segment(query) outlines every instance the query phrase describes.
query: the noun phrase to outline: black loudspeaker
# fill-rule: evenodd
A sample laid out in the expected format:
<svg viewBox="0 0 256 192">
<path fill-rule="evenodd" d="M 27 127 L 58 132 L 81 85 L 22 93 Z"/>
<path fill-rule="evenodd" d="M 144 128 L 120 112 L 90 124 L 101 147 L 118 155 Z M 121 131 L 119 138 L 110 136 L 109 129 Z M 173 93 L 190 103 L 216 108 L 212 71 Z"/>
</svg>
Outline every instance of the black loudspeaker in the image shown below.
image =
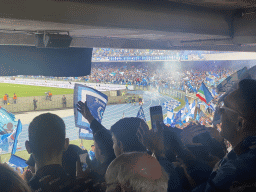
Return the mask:
<svg viewBox="0 0 256 192">
<path fill-rule="evenodd" d="M 36 36 L 37 40 L 36 45 L 37 48 L 68 48 L 70 46 L 72 39 L 72 37 L 68 35 L 51 34 L 47 34 L 46 33 L 45 38 L 43 34 L 37 34 Z"/>
</svg>

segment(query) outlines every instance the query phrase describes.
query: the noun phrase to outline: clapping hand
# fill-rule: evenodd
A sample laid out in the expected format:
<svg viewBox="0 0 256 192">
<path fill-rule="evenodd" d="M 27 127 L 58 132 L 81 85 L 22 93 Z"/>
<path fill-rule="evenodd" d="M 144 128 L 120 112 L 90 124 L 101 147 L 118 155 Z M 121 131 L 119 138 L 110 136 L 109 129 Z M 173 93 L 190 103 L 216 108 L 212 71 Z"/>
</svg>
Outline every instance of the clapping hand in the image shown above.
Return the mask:
<svg viewBox="0 0 256 192">
<path fill-rule="evenodd" d="M 89 124 L 90 123 L 94 120 L 94 118 L 91 113 L 87 105 L 86 100 L 84 103 L 81 101 L 79 101 L 77 105 L 77 110 L 82 114 L 84 118 L 88 120 Z"/>
</svg>

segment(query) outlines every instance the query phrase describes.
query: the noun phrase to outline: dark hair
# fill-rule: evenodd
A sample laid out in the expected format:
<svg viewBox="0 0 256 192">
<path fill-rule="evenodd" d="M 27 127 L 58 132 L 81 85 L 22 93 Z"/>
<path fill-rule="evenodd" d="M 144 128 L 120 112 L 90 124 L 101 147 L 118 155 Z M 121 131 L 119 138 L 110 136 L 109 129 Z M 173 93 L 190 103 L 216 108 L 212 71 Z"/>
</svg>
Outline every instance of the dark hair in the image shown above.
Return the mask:
<svg viewBox="0 0 256 192">
<path fill-rule="evenodd" d="M 0 162 L 0 187 L 1 191 L 15 191 L 26 192 L 30 192 L 31 190 L 24 180 L 11 168 L 6 164 L 1 164 Z"/>
<path fill-rule="evenodd" d="M 91 145 L 92 148 L 94 145 Z"/>
<path fill-rule="evenodd" d="M 98 131 L 94 134 L 94 140 L 97 144 L 100 150 L 101 150 L 101 154 L 105 156 L 107 156 L 109 154 L 114 154 L 113 145 L 112 137 L 110 132 L 109 131 L 109 130 L 102 129 Z"/>
<path fill-rule="evenodd" d="M 111 131 L 114 136 L 116 137 L 117 141 L 121 141 L 123 145 L 123 148 L 124 152 L 136 152 L 134 151 L 140 152 L 144 152 L 146 151 L 146 147 L 139 141 L 137 134 L 138 129 L 140 125 L 140 123 L 145 123 L 142 119 L 135 117 L 132 117 L 128 118 L 124 118 L 118 121 L 111 127 Z"/>
<path fill-rule="evenodd" d="M 41 159 L 44 157 L 51 157 L 55 155 L 59 155 L 63 151 L 65 143 L 65 124 L 63 120 L 58 116 L 54 114 L 49 113 L 45 113 L 38 116 L 34 118 L 32 122 L 30 123 L 28 131 L 29 133 L 29 140 L 31 149 L 36 159 Z"/>
<path fill-rule="evenodd" d="M 241 110 L 242 114 L 244 114 L 248 119 L 254 123 L 256 123 L 256 80 L 250 79 L 245 79 L 239 82 L 239 87 L 240 93 L 242 97 L 236 99 L 238 99 L 242 102 L 238 102 L 239 109 Z"/>
</svg>

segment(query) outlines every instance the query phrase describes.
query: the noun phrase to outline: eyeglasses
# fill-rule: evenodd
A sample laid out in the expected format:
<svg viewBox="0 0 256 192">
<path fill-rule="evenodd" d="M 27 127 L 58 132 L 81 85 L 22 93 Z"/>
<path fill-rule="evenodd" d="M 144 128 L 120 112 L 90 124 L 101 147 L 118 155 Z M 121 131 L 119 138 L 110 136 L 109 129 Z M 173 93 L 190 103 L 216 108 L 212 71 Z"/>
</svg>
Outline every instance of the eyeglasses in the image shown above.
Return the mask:
<svg viewBox="0 0 256 192">
<path fill-rule="evenodd" d="M 236 113 L 240 116 L 246 119 L 241 113 L 237 111 L 227 107 L 223 106 L 221 106 L 220 109 L 219 109 L 221 114 L 223 114 L 224 110 L 226 110 Z"/>
</svg>

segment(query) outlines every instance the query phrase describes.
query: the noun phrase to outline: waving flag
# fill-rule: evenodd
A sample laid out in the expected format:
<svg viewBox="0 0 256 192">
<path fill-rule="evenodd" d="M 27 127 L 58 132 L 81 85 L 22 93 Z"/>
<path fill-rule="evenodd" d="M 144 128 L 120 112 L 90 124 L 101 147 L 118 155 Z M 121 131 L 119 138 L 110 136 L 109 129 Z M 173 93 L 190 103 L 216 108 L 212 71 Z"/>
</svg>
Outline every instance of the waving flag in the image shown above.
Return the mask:
<svg viewBox="0 0 256 192">
<path fill-rule="evenodd" d="M 18 121 L 18 125 L 15 131 L 14 129 L 13 132 L 9 134 L 5 134 L 0 137 L 0 148 L 4 151 L 9 152 L 11 148 L 12 150 L 11 154 L 15 154 L 16 152 L 17 145 L 18 139 L 18 137 L 22 130 L 22 126 L 20 120 Z"/>
<path fill-rule="evenodd" d="M 215 96 L 217 95 L 217 92 L 216 94 L 215 89 L 212 89 L 212 95 Z"/>
<path fill-rule="evenodd" d="M 197 94 L 196 95 L 198 98 L 207 104 L 213 99 L 213 98 L 210 92 L 207 87 L 206 87 L 204 83 L 202 83 L 199 89 Z"/>
<path fill-rule="evenodd" d="M 215 73 L 211 74 L 217 78 L 219 78 L 219 75 Z"/>
<path fill-rule="evenodd" d="M 173 111 L 173 109 L 174 109 L 180 105 L 181 103 L 180 102 L 173 99 L 167 102 L 165 102 L 162 104 L 167 110 L 168 111 Z"/>
<path fill-rule="evenodd" d="M 208 77 L 206 77 L 206 81 L 213 81 L 215 80 Z"/>
<path fill-rule="evenodd" d="M 199 115 L 197 110 L 196 121 L 199 121 Z"/>
<path fill-rule="evenodd" d="M 189 98 L 185 97 L 185 102 L 186 102 L 185 106 L 188 111 L 190 110 L 188 99 Z"/>
<path fill-rule="evenodd" d="M 192 87 L 191 83 L 189 82 L 191 81 L 187 81 L 186 83 L 190 90 L 196 93 L 196 89 Z"/>
<path fill-rule="evenodd" d="M 18 120 L 18 123 L 16 131 L 14 135 L 14 141 L 12 150 L 11 154 L 14 155 L 16 152 L 18 142 L 18 138 L 22 130 L 22 125 L 20 120 Z"/>
<path fill-rule="evenodd" d="M 181 109 L 176 115 L 174 121 L 174 123 L 178 124 L 181 120 Z"/>
<path fill-rule="evenodd" d="M 76 106 L 79 100 L 83 102 L 87 101 L 87 105 L 91 113 L 96 120 L 100 123 L 102 122 L 104 112 L 108 101 L 108 97 L 104 94 L 92 88 L 79 84 L 75 84 L 74 91 L 74 109 L 75 125 L 80 128 L 85 129 L 89 131 L 90 137 L 87 135 L 90 138 L 92 138 L 92 130 L 90 129 L 90 125 L 88 121 L 83 117 L 81 113 L 77 111 L 77 107 Z M 80 130 L 80 134 L 85 132 Z"/>
<path fill-rule="evenodd" d="M 146 120 L 142 106 L 140 106 L 140 108 L 138 112 L 137 117 L 143 119 L 146 123 Z"/>
<path fill-rule="evenodd" d="M 1 136 L 1 135 L 8 134 L 13 132 L 13 128 L 17 126 L 18 122 L 16 121 L 15 120 L 15 116 L 11 113 L 7 111 L 7 110 L 0 106 L 0 138 Z"/>
</svg>

